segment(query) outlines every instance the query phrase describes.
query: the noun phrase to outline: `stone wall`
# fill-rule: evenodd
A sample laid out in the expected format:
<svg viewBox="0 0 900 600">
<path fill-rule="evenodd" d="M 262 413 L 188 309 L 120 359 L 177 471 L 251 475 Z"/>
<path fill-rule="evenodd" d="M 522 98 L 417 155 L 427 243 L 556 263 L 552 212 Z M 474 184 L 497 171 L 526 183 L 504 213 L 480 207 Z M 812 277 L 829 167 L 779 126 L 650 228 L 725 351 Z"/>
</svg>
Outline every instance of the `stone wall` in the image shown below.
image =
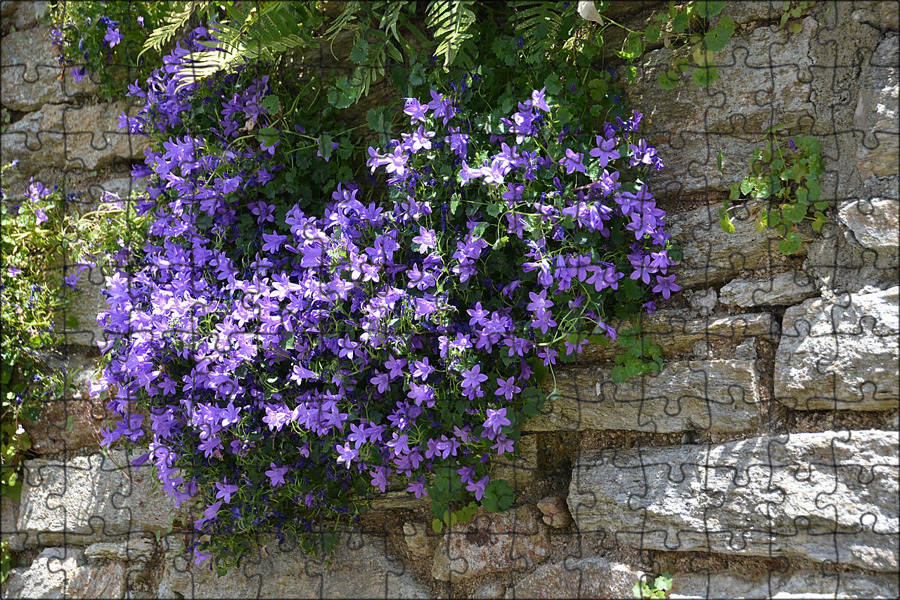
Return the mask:
<svg viewBox="0 0 900 600">
<path fill-rule="evenodd" d="M 558 397 L 527 425 L 517 462 L 500 466 L 517 487 L 517 507 L 501 515 L 482 514 L 442 535 L 432 533 L 427 504 L 388 494 L 366 518 L 361 531 L 346 534 L 335 560 L 326 566 L 274 542 L 223 579 L 185 562 L 180 526 L 192 519 L 155 490 L 148 472 L 131 470 L 122 451 L 99 454 L 95 432 L 106 411 L 87 400 L 86 384 L 93 366 L 89 347 L 103 332 L 90 327 L 74 332 L 68 358 L 81 394 L 49 408 L 41 422 L 29 426 L 39 457 L 26 462 L 26 481 L 21 504 L 3 499 L 2 534 L 18 551 L 19 564 L 3 588 L 3 597 L 551 597 L 629 597 L 638 578 L 668 570 L 675 580 L 671 598 L 740 597 L 898 597 L 898 584 L 898 377 L 898 141 L 898 6 L 890 2 L 819 3 L 803 17 L 800 34 L 776 29 L 781 2 L 728 3 L 737 26 L 714 86 L 661 91 L 654 82 L 670 51 L 664 48 L 648 51 L 628 100 L 643 110 L 648 134 L 668 166 L 651 184 L 670 214 L 671 231 L 685 252 L 678 270 L 682 291 L 646 320 L 644 334 L 664 348 L 665 369 L 657 375 L 617 385 L 610 378 L 612 350 L 590 346 L 577 364 L 557 372 Z M 20 159 L 22 185 L 29 175 L 59 174 L 72 189 L 109 181 L 110 188 L 128 189 L 127 163 L 138 155 L 139 143 L 115 132 L 116 114 L 126 106 L 97 102 L 94 85 L 59 76 L 44 26 L 33 16 L 44 3 L 3 3 L 2 103 L 17 117 L 2 138 L 3 160 Z M 780 123 L 793 135 L 814 135 L 821 139 L 826 166 L 822 195 L 832 203 L 823 232 L 806 231 L 803 251 L 790 259 L 778 254 L 773 239 L 754 230 L 746 205 L 731 236 L 719 230 L 717 210 L 730 182 L 738 180 L 765 130 Z M 98 309 L 96 290 L 103 277 L 93 277 L 80 310 L 85 324 Z M 616 8 L 618 20 L 639 22 L 656 2 Z M 720 148 L 731 161 L 720 174 L 715 161 Z"/>
</svg>

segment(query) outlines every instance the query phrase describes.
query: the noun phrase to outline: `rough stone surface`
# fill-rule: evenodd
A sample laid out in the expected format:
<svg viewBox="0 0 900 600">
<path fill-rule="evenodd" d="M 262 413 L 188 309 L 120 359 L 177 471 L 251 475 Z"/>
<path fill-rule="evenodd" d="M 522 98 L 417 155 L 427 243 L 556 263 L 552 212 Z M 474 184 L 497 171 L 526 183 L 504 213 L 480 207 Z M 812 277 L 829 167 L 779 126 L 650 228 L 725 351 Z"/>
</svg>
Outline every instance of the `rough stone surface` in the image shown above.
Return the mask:
<svg viewBox="0 0 900 600">
<path fill-rule="evenodd" d="M 662 347 L 664 358 L 670 358 L 690 350 L 698 342 L 712 343 L 729 342 L 738 339 L 752 342 L 757 339 L 776 340 L 779 332 L 779 326 L 770 313 L 756 313 L 696 319 L 686 318 L 684 311 L 666 309 L 655 312 L 643 320 L 642 330 L 648 343 L 654 343 Z M 623 350 L 616 344 L 609 344 L 605 346 L 587 343 L 577 363 L 609 362 Z M 623 324 L 617 322 L 612 324 L 619 332 L 631 330 L 631 323 Z"/>
<path fill-rule="evenodd" d="M 838 214 L 839 221 L 851 231 L 855 239 L 862 247 L 875 254 L 874 265 L 876 269 L 896 272 L 898 268 L 898 247 L 900 247 L 900 202 L 896 199 L 876 198 L 861 200 L 854 200 L 842 204 Z"/>
<path fill-rule="evenodd" d="M 900 135 L 897 130 L 900 96 L 899 69 L 897 58 L 900 48 L 897 35 L 884 38 L 864 66 L 859 79 L 859 94 L 855 115 L 855 127 L 864 134 L 863 143 L 858 146 L 858 167 L 863 177 L 883 177 L 897 173 L 900 156 Z"/>
<path fill-rule="evenodd" d="M 93 348 L 97 348 L 100 343 L 106 340 L 105 330 L 97 323 L 97 317 L 99 313 L 109 308 L 103 293 L 106 288 L 104 273 L 99 269 L 89 269 L 83 273 L 76 285 L 75 293 L 70 296 L 70 301 L 65 311 L 61 313 L 58 325 L 59 330 L 65 335 L 66 344 L 70 346 L 83 346 Z M 66 320 L 74 318 L 73 325 L 66 324 Z"/>
<path fill-rule="evenodd" d="M 825 574 L 818 571 L 801 571 L 785 573 L 772 571 L 756 578 L 749 578 L 730 572 L 710 573 L 677 573 L 673 575 L 673 587 L 669 599 L 743 598 L 747 599 L 832 598 L 862 599 L 897 598 L 900 589 L 896 575 L 870 575 L 858 573 L 847 573 Z"/>
<path fill-rule="evenodd" d="M 75 96 L 91 94 L 97 92 L 97 87 L 87 76 L 77 83 L 68 73 L 69 69 L 63 70 L 57 61 L 55 48 L 51 45 L 50 28 L 41 26 L 24 31 L 16 31 L 3 36 L 0 46 L 0 81 L 3 88 L 2 104 L 8 109 L 18 111 L 32 111 L 40 109 L 44 104 L 65 102 L 73 100 Z"/>
<path fill-rule="evenodd" d="M 799 271 L 790 271 L 776 274 L 770 278 L 760 279 L 738 279 L 732 280 L 720 289 L 719 299 L 723 304 L 747 308 L 757 306 L 787 306 L 792 305 L 819 294 L 813 280 L 805 274 Z"/>
<path fill-rule="evenodd" d="M 842 563 L 883 572 L 898 571 L 898 437 L 896 432 L 864 430 L 848 432 L 798 433 L 780 437 L 761 437 L 712 446 L 696 445 L 585 452 L 579 458 L 573 472 L 568 502 L 580 533 L 599 532 L 625 545 L 645 549 L 710 552 L 741 555 L 800 557 L 822 562 Z"/>
<path fill-rule="evenodd" d="M 793 35 L 767 27 L 760 27 L 729 45 L 735 55 L 719 58 L 721 76 L 713 85 L 704 88 L 684 81 L 674 90 L 661 90 L 657 81 L 660 74 L 668 70 L 673 51 L 664 48 L 646 54 L 638 82 L 627 87 L 626 94 L 632 105 L 642 107 L 644 114 L 642 129 L 650 143 L 658 148 L 667 168 L 651 176 L 651 186 L 657 195 L 704 193 L 711 189 L 726 190 L 732 181 L 740 181 L 759 136 L 773 126 L 773 113 L 778 115 L 779 122 L 791 129 L 815 120 L 815 106 L 810 100 L 809 81 L 797 76 L 808 72 L 813 65 L 809 50 L 816 28 L 815 20 L 806 18 L 802 33 Z M 715 168 L 718 149 L 733 163 L 725 163 L 722 174 Z M 674 133 L 672 123 L 679 123 Z M 718 215 L 713 223 L 718 227 Z"/>
<path fill-rule="evenodd" d="M 424 523 L 418 522 L 408 522 L 403 524 L 403 529 L 404 539 L 411 556 L 418 561 L 426 560 L 432 556 L 434 544 L 432 543 L 433 537 L 429 535 L 428 528 Z"/>
<path fill-rule="evenodd" d="M 26 535 L 25 546 L 30 547 L 38 545 L 69 544 L 85 545 L 99 542 L 122 541 L 123 537 L 167 531 L 171 516 L 187 520 L 187 502 L 176 511 L 171 500 L 161 491 L 151 491 L 153 476 L 148 468 L 136 469 L 128 466 L 129 461 L 124 452 L 116 450 L 108 457 L 99 454 L 75 457 L 66 462 L 38 459 L 25 461 L 25 476 L 18 525 L 20 532 Z M 132 460 L 143 453 L 137 452 L 131 455 Z"/>
<path fill-rule="evenodd" d="M 645 573 L 623 564 L 615 563 L 599 557 L 577 559 L 569 559 L 556 563 L 541 565 L 532 573 L 526 576 L 507 592 L 506 598 L 631 598 L 633 586 Z"/>
<path fill-rule="evenodd" d="M 10 576 L 4 587 L 3 598 L 42 598 L 46 599 L 79 598 L 124 598 L 126 590 L 125 569 L 121 563 L 113 562 L 98 566 L 86 564 L 83 550 L 71 547 L 63 548 L 45 548 L 28 568 L 16 568 L 11 571 Z"/>
<path fill-rule="evenodd" d="M 496 479 L 505 479 L 512 485 L 517 486 L 527 484 L 534 481 L 538 467 L 538 452 L 536 435 L 523 435 L 516 445 L 516 453 L 513 457 L 508 454 L 493 459 L 493 468 L 492 477 Z"/>
<path fill-rule="evenodd" d="M 89 171 L 110 166 L 117 160 L 129 161 L 142 159 L 142 150 L 147 146 L 147 139 L 139 136 L 130 136 L 126 131 L 118 129 L 118 116 L 128 108 L 130 114 L 136 111 L 131 103 L 121 101 L 110 104 L 85 105 L 80 107 L 58 104 L 46 104 L 39 110 L 27 114 L 18 121 L 10 125 L 0 140 L 0 145 L 5 161 L 19 160 L 19 170 L 26 175 L 36 172 L 43 167 L 55 167 L 63 170 L 77 172 Z"/>
<path fill-rule="evenodd" d="M 562 529 L 568 527 L 573 521 L 567 505 L 566 500 L 563 496 L 548 496 L 537 503 L 537 507 L 542 513 L 542 520 L 548 525 L 556 529 Z"/>
<path fill-rule="evenodd" d="M 365 535 L 354 535 L 345 538 L 329 566 L 310 558 L 297 549 L 279 548 L 276 543 L 269 546 L 265 557 L 260 554 L 252 555 L 238 568 L 233 569 L 225 576 L 220 578 L 206 566 L 197 567 L 173 548 L 165 554 L 165 568 L 159 584 L 159 598 L 428 598 L 428 592 L 413 580 L 401 559 L 389 556 L 383 539 Z"/>
<path fill-rule="evenodd" d="M 92 544 L 85 549 L 85 556 L 90 559 L 96 559 L 117 560 L 126 562 L 143 561 L 149 561 L 152 557 L 155 551 L 155 546 L 152 540 L 148 538 L 136 538 L 121 542 L 103 542 Z"/>
<path fill-rule="evenodd" d="M 482 510 L 468 523 L 455 525 L 440 542 L 435 551 L 432 576 L 439 581 L 461 582 L 493 572 L 526 571 L 547 560 L 550 553 L 550 539 L 547 529 L 540 521 L 537 511 L 527 506 L 496 515 Z"/>
<path fill-rule="evenodd" d="M 844 294 L 831 300 L 811 299 L 786 311 L 783 322 L 783 332 L 775 359 L 775 395 L 778 401 L 794 409 L 805 410 L 847 409 L 854 410 L 888 410 L 897 408 L 900 389 L 897 378 L 900 361 L 898 311 L 898 286 L 883 291 L 866 288 L 859 294 Z"/>
<path fill-rule="evenodd" d="M 688 303 L 694 312 L 704 317 L 709 316 L 715 308 L 717 301 L 717 291 L 713 288 L 708 288 L 704 290 L 690 290 L 684 293 Z"/>
<path fill-rule="evenodd" d="M 670 270 L 677 275 L 676 282 L 685 289 L 710 286 L 728 281 L 744 271 L 765 271 L 770 267 L 773 256 L 777 254 L 777 234 L 772 232 L 760 233 L 755 229 L 752 218 L 747 211 L 738 212 L 735 222 L 735 233 L 726 234 L 719 225 L 718 204 L 709 206 L 669 215 L 667 228 L 676 242 L 682 246 L 684 253 L 682 260 Z M 746 205 L 748 211 L 759 207 L 759 203 L 751 202 Z M 806 251 L 801 249 L 799 256 Z"/>
<path fill-rule="evenodd" d="M 562 368 L 555 374 L 559 397 L 549 400 L 543 412 L 525 424 L 526 431 L 617 429 L 664 433 L 684 431 L 733 432 L 754 430 L 760 421 L 758 379 L 753 362 L 732 360 L 669 362 L 657 375 L 634 378 L 618 384 L 611 381 L 609 368 Z"/>
<path fill-rule="evenodd" d="M 20 503 L 3 494 L 0 498 L 0 540 L 9 542 L 10 548 L 14 551 L 19 551 L 23 549 L 23 545 L 24 537 L 17 532 L 17 518 L 19 511 Z"/>
</svg>

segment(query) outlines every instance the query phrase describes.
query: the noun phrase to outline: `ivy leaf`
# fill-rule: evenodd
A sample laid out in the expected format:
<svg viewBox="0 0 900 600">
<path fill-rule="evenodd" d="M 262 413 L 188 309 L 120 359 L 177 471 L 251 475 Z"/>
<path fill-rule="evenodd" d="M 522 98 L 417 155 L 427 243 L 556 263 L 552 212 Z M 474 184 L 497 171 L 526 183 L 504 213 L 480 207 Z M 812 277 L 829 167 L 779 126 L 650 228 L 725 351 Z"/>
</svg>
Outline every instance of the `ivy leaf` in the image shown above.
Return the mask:
<svg viewBox="0 0 900 600">
<path fill-rule="evenodd" d="M 711 85 L 718 79 L 718 70 L 714 67 L 695 67 L 692 71 L 692 77 L 696 85 L 703 87 Z"/>
<path fill-rule="evenodd" d="M 724 49 L 734 32 L 735 24 L 732 18 L 724 15 L 719 21 L 715 27 L 707 32 L 704 37 L 704 41 L 707 48 L 714 52 Z"/>
<path fill-rule="evenodd" d="M 654 23 L 649 25 L 648 25 L 644 33 L 645 33 L 646 40 L 650 43 L 654 43 L 659 40 L 661 29 L 659 24 Z"/>
<path fill-rule="evenodd" d="M 658 79 L 658 83 L 661 89 L 666 90 L 670 90 L 676 88 L 679 82 L 679 73 L 676 71 L 671 70 L 659 74 Z"/>
<path fill-rule="evenodd" d="M 360 36 L 355 43 L 350 55 L 351 60 L 356 64 L 363 64 L 368 57 L 369 48 L 365 37 Z"/>
<path fill-rule="evenodd" d="M 785 238 L 778 243 L 779 250 L 785 255 L 791 255 L 799 251 L 802 246 L 802 238 L 795 232 L 790 232 Z"/>
<path fill-rule="evenodd" d="M 702 18 L 707 19 L 717 15 L 726 7 L 727 2 L 723 1 L 713 1 L 701 0 L 693 3 L 695 14 Z"/>
</svg>

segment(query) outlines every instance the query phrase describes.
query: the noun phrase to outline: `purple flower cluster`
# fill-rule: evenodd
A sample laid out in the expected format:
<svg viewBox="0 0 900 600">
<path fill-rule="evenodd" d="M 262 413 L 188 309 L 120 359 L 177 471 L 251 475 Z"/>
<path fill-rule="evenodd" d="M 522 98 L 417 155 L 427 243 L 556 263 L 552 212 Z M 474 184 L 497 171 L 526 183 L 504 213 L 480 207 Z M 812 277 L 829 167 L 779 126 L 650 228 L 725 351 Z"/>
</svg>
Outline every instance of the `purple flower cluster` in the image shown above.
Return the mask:
<svg viewBox="0 0 900 600">
<path fill-rule="evenodd" d="M 263 105 L 270 92 L 265 76 L 235 91 L 236 77 L 178 89 L 178 74 L 188 50 L 178 49 L 136 95 L 146 99 L 144 110 L 121 124 L 156 141 L 136 175 L 151 175 L 150 201 L 140 208 L 155 215 L 143 264 L 109 278 L 107 311 L 100 316 L 109 340 L 102 348 L 107 364 L 94 392 L 107 395 L 119 422 L 104 434 L 104 442 L 143 440 L 149 415 L 150 459 L 166 491 L 179 502 L 200 496 L 204 515 L 194 525 L 206 533 L 234 532 L 236 525 L 300 532 L 317 518 L 344 515 L 356 497 L 397 484 L 419 497 L 433 494 L 432 475 L 450 467 L 478 501 L 491 492 L 490 459 L 514 451 L 524 413 L 524 391 L 540 386 L 534 368 L 581 351 L 586 331 L 596 328 L 616 338 L 609 321 L 627 300 L 640 307 L 653 286 L 666 297 L 678 289 L 667 270 L 673 263 L 666 251 L 665 215 L 644 185 L 619 180 L 620 170 L 661 165 L 653 149 L 634 137 L 639 116 L 616 127 L 609 124 L 594 148 L 541 147 L 536 137 L 554 124 L 545 90 L 533 92 L 504 123 L 515 144 L 492 144 L 451 98 L 432 90 L 430 102 L 405 101 L 412 129 L 383 149 L 368 148 L 369 168 L 388 177 L 389 197 L 366 202 L 359 186 L 339 185 L 320 218 L 295 201 L 270 192 L 276 143 L 236 144 L 242 129 L 275 126 Z M 187 130 L 199 92 L 218 117 L 207 132 Z M 198 559 L 210 556 L 205 546 L 194 549 Z M 577 177 L 596 179 L 580 187 Z"/>
</svg>

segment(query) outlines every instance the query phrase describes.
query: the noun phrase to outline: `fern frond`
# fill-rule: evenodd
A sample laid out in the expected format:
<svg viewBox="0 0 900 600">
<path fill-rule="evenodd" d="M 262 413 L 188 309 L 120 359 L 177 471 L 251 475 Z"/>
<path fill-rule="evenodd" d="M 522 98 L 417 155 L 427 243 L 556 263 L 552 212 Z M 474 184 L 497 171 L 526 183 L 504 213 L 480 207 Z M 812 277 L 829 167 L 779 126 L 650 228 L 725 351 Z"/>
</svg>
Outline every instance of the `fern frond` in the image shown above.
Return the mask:
<svg viewBox="0 0 900 600">
<path fill-rule="evenodd" d="M 471 66 L 473 60 L 466 54 L 459 55 L 460 50 L 465 42 L 473 37 L 472 27 L 476 20 L 476 16 L 472 9 L 476 0 L 432 0 L 426 11 L 426 23 L 428 27 L 433 29 L 437 47 L 435 51 L 435 56 L 444 58 L 443 65 L 446 70 L 458 59 L 466 66 Z"/>
<path fill-rule="evenodd" d="M 138 57 L 151 50 L 160 52 L 164 46 L 174 38 L 178 31 L 182 29 L 190 20 L 193 15 L 206 9 L 212 2 L 192 0 L 185 2 L 176 2 L 162 24 L 154 29 L 147 38 Z"/>
<path fill-rule="evenodd" d="M 351 23 L 355 20 L 362 7 L 362 3 L 358 1 L 354 0 L 346 3 L 344 9 L 334 22 L 328 29 L 324 35 L 330 40 L 335 38 L 341 32 L 348 28 Z"/>
<path fill-rule="evenodd" d="M 548 42 L 555 40 L 559 32 L 566 10 L 571 8 L 574 3 L 550 2 L 539 0 L 514 0 L 509 3 L 514 15 L 514 27 L 517 34 L 522 38 L 524 43 L 523 50 L 529 55 L 542 54 L 550 49 Z"/>
</svg>

